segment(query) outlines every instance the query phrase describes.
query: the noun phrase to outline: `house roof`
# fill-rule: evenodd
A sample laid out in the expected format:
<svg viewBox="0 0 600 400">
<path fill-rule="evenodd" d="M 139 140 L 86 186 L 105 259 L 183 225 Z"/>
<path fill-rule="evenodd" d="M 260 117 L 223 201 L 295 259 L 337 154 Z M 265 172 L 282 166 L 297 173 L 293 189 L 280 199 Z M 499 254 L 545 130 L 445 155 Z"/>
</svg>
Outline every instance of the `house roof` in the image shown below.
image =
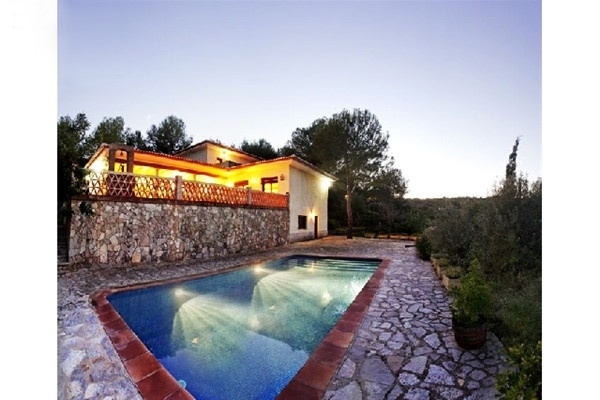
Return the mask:
<svg viewBox="0 0 600 400">
<path fill-rule="evenodd" d="M 268 160 L 260 159 L 256 162 L 252 162 L 230 167 L 226 167 L 195 160 L 180 156 L 144 150 L 135 149 L 131 147 L 123 145 L 112 145 L 103 143 L 86 164 L 86 168 L 90 166 L 94 161 L 112 146 L 116 146 L 129 151 L 134 150 L 134 160 L 142 162 L 158 158 L 175 161 L 170 166 L 175 167 L 188 165 L 190 169 L 201 166 L 203 169 L 218 173 L 217 171 L 224 171 L 242 169 L 247 167 L 285 161 L 289 161 L 296 164 L 295 167 L 312 172 L 316 172 L 333 180 L 337 180 L 336 177 L 295 155 L 280 157 Z M 199 146 L 200 144 L 207 143 L 237 151 L 240 151 L 211 141 L 204 141 L 191 147 Z M 259 158 L 250 154 L 245 153 L 254 158 Z"/>
<path fill-rule="evenodd" d="M 199 148 L 205 147 L 210 144 L 218 147 L 242 154 L 243 155 L 259 160 L 263 160 L 263 158 L 257 156 L 246 152 L 240 149 L 222 144 L 218 142 L 210 140 L 204 140 L 204 141 L 194 144 L 190 146 L 177 152 L 173 153 L 175 155 L 189 152 L 194 149 Z"/>
<path fill-rule="evenodd" d="M 173 162 L 165 162 L 164 165 L 170 167 L 177 168 L 198 169 L 200 166 L 212 175 L 219 175 L 219 173 L 225 169 L 216 165 L 183 157 L 162 153 L 145 150 L 136 149 L 128 146 L 115 144 L 114 145 L 103 143 L 86 164 L 86 169 L 100 156 L 112 146 L 130 151 L 134 151 L 134 160 L 139 162 L 152 164 L 156 162 L 155 159 L 167 160 Z"/>
<path fill-rule="evenodd" d="M 333 180 L 337 180 L 336 177 L 295 155 L 285 156 L 267 160 L 263 160 L 251 163 L 244 164 L 228 168 L 232 170 L 235 169 L 239 169 L 245 167 L 253 165 L 258 165 L 284 161 L 288 160 L 299 164 L 305 167 L 302 169 L 309 169 L 319 173 Z"/>
</svg>

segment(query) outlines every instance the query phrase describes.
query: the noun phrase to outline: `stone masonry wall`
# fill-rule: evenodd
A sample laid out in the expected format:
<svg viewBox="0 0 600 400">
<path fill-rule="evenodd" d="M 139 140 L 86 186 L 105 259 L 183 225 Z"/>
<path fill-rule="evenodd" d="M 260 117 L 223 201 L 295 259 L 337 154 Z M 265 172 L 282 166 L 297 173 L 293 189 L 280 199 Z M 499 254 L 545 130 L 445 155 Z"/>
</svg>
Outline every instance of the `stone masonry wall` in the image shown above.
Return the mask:
<svg viewBox="0 0 600 400">
<path fill-rule="evenodd" d="M 69 245 L 69 259 L 71 264 L 118 264 L 195 259 L 208 260 L 236 253 L 246 253 L 287 244 L 289 240 L 289 211 L 284 209 L 269 209 L 179 204 L 173 203 L 148 203 L 113 201 L 88 201 L 92 206 L 95 215 L 90 217 L 80 214 L 77 201 L 73 203 L 74 214 L 71 223 Z"/>
</svg>

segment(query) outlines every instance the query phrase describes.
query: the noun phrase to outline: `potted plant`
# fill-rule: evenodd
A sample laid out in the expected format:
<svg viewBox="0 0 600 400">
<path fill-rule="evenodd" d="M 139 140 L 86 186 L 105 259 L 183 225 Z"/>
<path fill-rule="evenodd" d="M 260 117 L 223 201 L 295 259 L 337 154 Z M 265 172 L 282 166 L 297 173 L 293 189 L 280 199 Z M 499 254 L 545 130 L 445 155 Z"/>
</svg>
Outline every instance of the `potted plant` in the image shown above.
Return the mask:
<svg viewBox="0 0 600 400">
<path fill-rule="evenodd" d="M 452 315 L 452 322 L 455 338 L 458 345 L 465 349 L 476 349 L 482 347 L 485 342 L 487 334 L 487 320 L 490 315 L 492 303 L 492 295 L 490 286 L 488 285 L 477 261 L 475 259 L 471 264 L 467 273 L 461 279 L 461 285 L 454 287 L 451 291 L 453 302 L 451 307 Z"/>
</svg>

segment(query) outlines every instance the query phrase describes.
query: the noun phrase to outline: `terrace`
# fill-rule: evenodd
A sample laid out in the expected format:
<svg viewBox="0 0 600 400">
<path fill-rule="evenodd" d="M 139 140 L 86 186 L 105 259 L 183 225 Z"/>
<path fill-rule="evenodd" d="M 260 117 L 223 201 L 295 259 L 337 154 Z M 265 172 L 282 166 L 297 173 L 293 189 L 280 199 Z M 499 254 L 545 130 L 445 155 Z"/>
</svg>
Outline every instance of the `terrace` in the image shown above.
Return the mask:
<svg viewBox="0 0 600 400">
<path fill-rule="evenodd" d="M 90 171 L 86 177 L 86 194 L 92 199 L 118 198 L 122 200 L 127 199 L 134 199 L 173 200 L 192 203 L 275 208 L 289 208 L 289 195 L 264 192 L 246 188 L 230 187 L 222 185 L 186 180 L 179 176 L 172 178 L 153 176 L 147 176 L 123 172 L 100 172 Z"/>
</svg>

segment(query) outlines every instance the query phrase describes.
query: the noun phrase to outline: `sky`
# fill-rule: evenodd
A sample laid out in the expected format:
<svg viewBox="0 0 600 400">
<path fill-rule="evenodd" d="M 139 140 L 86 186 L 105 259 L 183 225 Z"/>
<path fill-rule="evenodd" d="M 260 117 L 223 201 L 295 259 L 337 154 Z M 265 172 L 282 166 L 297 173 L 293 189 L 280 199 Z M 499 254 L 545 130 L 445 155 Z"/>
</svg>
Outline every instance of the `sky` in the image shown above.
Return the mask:
<svg viewBox="0 0 600 400">
<path fill-rule="evenodd" d="M 431 198 L 464 196 L 487 197 L 502 177 L 516 138 L 520 138 L 516 168 L 532 181 L 542 177 L 542 79 L 541 1 L 170 1 L 122 1 L 58 0 L 57 9 L 57 118 L 85 113 L 94 129 L 104 118 L 123 117 L 127 127 L 145 132 L 171 114 L 183 120 L 194 143 L 214 138 L 230 146 L 265 139 L 277 149 L 283 146 L 296 128 L 309 127 L 314 120 L 346 110 L 367 109 L 378 118 L 384 133 L 389 134 L 389 154 L 408 182 L 407 198 Z"/>
</svg>

